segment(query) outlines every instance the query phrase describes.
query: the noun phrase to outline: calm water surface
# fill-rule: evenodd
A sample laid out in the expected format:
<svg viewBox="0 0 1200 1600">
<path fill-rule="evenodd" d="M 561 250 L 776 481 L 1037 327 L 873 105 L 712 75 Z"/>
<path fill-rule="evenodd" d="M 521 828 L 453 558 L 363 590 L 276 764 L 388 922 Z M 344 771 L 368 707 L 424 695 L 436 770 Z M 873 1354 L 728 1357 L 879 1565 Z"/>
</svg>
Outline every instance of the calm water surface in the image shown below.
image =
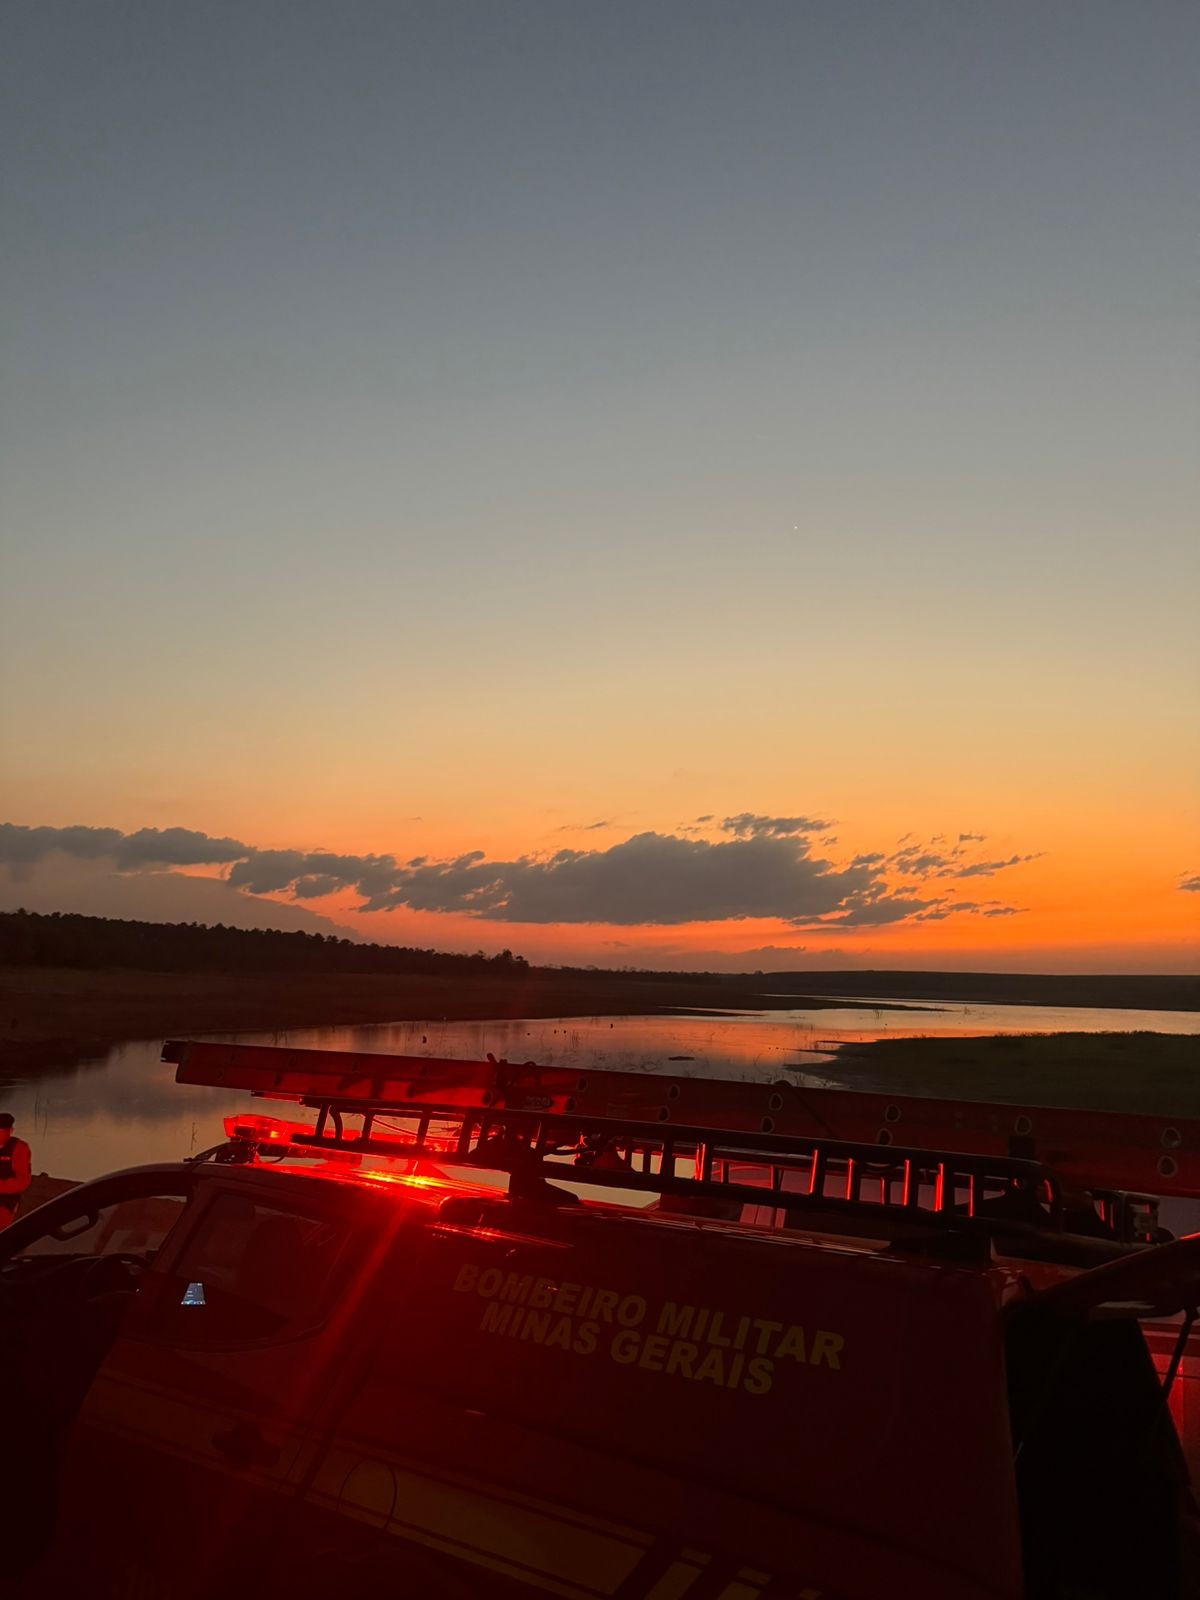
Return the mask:
<svg viewBox="0 0 1200 1600">
<path fill-rule="evenodd" d="M 283 1044 L 313 1048 L 483 1059 L 488 1052 L 511 1061 L 732 1078 L 825 1082 L 834 1077 L 829 1050 L 839 1042 L 912 1035 L 1135 1030 L 1193 1034 L 1200 1026 L 1196 1013 L 987 1005 L 897 1011 L 881 1003 L 879 1010 L 804 1010 L 712 1016 L 542 1019 L 504 1022 L 425 1022 L 240 1035 L 241 1042 Z M 157 1040 L 119 1044 L 98 1060 L 67 1064 L 0 1087 L 0 1106 L 16 1114 L 19 1132 L 33 1145 L 34 1170 L 78 1178 L 148 1161 L 175 1159 L 221 1141 L 223 1115 L 246 1107 L 246 1096 L 174 1084 L 172 1067 L 161 1064 Z"/>
</svg>

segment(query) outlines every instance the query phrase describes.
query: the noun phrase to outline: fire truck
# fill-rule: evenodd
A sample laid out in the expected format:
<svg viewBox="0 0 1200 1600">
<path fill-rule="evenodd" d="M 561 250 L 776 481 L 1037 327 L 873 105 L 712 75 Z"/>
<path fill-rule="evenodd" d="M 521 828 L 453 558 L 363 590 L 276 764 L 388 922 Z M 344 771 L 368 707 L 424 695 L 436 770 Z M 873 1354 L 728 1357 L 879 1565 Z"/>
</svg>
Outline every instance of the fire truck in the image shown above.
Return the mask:
<svg viewBox="0 0 1200 1600">
<path fill-rule="evenodd" d="M 81 1185 L 18 1220 L 0 1239 L 0 1368 L 6 1381 L 0 1468 L 4 1595 L 189 1600 L 218 1595 L 505 1600 L 1159 1600 L 1200 1595 L 1196 1513 L 1188 1470 L 1200 1468 L 1200 1350 L 1190 1339 L 1200 1293 L 1200 1236 L 1171 1238 L 1159 1202 L 1200 1198 L 1200 1123 L 629 1073 L 184 1042 L 164 1047 L 180 1082 L 249 1092 L 222 1145 L 186 1161 L 135 1168 Z"/>
</svg>

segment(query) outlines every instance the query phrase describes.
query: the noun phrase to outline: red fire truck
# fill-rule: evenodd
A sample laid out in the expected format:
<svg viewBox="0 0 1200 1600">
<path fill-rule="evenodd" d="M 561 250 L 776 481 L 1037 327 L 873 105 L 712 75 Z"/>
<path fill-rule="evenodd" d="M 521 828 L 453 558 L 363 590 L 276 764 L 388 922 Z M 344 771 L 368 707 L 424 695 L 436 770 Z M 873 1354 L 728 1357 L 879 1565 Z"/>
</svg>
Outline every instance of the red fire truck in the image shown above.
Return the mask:
<svg viewBox="0 0 1200 1600">
<path fill-rule="evenodd" d="M 227 1142 L 191 1161 L 133 1169 L 83 1185 L 20 1219 L 0 1239 L 0 1359 L 6 1379 L 0 1474 L 5 1595 L 197 1600 L 202 1596 L 562 1597 L 566 1600 L 1175 1600 L 1200 1593 L 1188 1454 L 1197 1462 L 1200 1358 L 1189 1337 L 1200 1293 L 1200 1237 L 1172 1239 L 1158 1222 L 1159 1197 L 1200 1197 L 1200 1124 L 633 1074 L 187 1043 L 166 1046 L 180 1082 L 246 1089 L 260 1102 L 226 1122 Z M 262 1114 L 262 1100 L 285 1101 L 286 1118 Z"/>
</svg>

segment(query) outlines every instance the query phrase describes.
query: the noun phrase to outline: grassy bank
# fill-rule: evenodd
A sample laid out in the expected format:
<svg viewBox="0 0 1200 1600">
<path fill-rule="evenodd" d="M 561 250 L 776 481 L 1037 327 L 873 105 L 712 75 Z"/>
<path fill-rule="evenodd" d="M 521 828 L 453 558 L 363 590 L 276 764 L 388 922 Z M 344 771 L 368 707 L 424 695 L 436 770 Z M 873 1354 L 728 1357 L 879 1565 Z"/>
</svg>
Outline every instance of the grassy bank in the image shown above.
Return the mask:
<svg viewBox="0 0 1200 1600">
<path fill-rule="evenodd" d="M 847 1088 L 939 1097 L 979 1099 L 1033 1105 L 1081 1106 L 1096 1109 L 1200 1117 L 1200 1034 L 1134 1033 L 1011 1035 L 970 1038 L 948 1037 L 899 1038 L 842 1046 L 830 1075 Z"/>
</svg>

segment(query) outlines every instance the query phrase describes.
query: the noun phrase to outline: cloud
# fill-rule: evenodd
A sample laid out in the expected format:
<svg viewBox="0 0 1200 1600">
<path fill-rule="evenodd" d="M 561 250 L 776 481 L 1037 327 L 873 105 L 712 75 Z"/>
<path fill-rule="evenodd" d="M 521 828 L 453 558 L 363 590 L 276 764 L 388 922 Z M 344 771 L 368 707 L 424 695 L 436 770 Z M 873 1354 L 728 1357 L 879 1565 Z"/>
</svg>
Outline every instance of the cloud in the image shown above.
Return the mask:
<svg viewBox="0 0 1200 1600">
<path fill-rule="evenodd" d="M 1015 854 L 1006 859 L 978 862 L 954 869 L 950 875 L 960 879 L 991 875 L 998 871 L 1038 859 L 1043 853 L 1037 852 L 1023 855 Z"/>
<path fill-rule="evenodd" d="M 939 835 L 929 841 L 904 843 L 889 855 L 861 855 L 854 858 L 855 862 L 876 864 L 896 876 L 921 880 L 944 878 L 966 879 L 991 875 L 1004 869 L 1037 859 L 1040 853 L 1022 855 L 1016 854 L 1006 859 L 970 861 L 963 841 L 979 841 L 983 835 L 960 834 L 958 843 L 948 849 L 940 848 L 945 836 Z"/>
<path fill-rule="evenodd" d="M 906 877 L 925 878 L 948 875 L 954 871 L 965 852 L 960 844 L 947 850 L 940 847 L 944 842 L 944 835 L 933 840 L 904 843 L 890 854 L 878 858 L 891 872 Z"/>
<path fill-rule="evenodd" d="M 33 864 L 56 852 L 84 861 L 112 857 L 123 872 L 149 867 L 223 864 L 250 853 L 251 847 L 230 838 L 217 839 L 193 830 L 181 828 L 157 829 L 148 827 L 126 835 L 116 829 L 81 826 L 55 827 L 28 827 L 6 823 L 0 825 L 0 863 L 11 865 Z"/>
<path fill-rule="evenodd" d="M 212 838 L 200 832 L 179 827 L 166 829 L 144 828 L 123 837 L 115 852 L 118 867 L 123 871 L 141 867 L 203 865 L 222 864 L 247 851 L 248 846 L 230 838 Z"/>
<path fill-rule="evenodd" d="M 1178 886 L 1179 890 L 1187 892 L 1200 892 L 1200 874 L 1194 874 L 1186 873 L 1181 876 Z"/>
<path fill-rule="evenodd" d="M 141 829 L 126 835 L 115 829 L 0 827 L 0 860 L 19 872 L 50 858 L 106 862 L 122 876 L 179 877 L 171 868 L 225 865 L 224 891 L 248 897 L 284 896 L 305 903 L 348 891 L 358 895 L 360 912 L 409 911 L 465 915 L 483 922 L 551 925 L 668 926 L 771 918 L 801 929 L 878 927 L 908 920 L 923 921 L 959 914 L 999 915 L 995 902 L 957 902 L 943 892 L 928 896 L 896 879 L 982 876 L 1032 856 L 965 866 L 915 842 L 887 857 L 877 852 L 860 854 L 843 866 L 815 854 L 809 834 L 830 824 L 800 816 L 774 817 L 745 812 L 726 818 L 716 840 L 645 831 L 603 848 L 572 848 L 496 861 L 477 849 L 441 861 L 418 855 L 402 862 L 390 853 L 351 854 L 320 850 L 260 849 L 231 838 L 214 838 L 187 828 Z"/>
<path fill-rule="evenodd" d="M 563 832 L 599 831 L 612 827 L 613 823 L 609 820 L 599 820 L 586 824 L 569 824 L 560 826 L 554 831 Z"/>
<path fill-rule="evenodd" d="M 116 872 L 112 859 L 87 859 L 56 853 L 22 869 L 0 866 L 0 909 L 50 912 L 66 910 L 86 915 L 158 922 L 199 922 L 204 924 L 307 932 L 359 940 L 360 932 L 301 904 L 251 896 L 235 890 L 222 878 L 190 876 L 177 871 Z"/>
<path fill-rule="evenodd" d="M 93 860 L 113 855 L 125 837 L 118 829 L 79 826 L 59 828 L 47 827 L 28 827 L 6 823 L 0 825 L 0 863 L 17 867 L 30 866 L 58 850 L 79 860 Z"/>
<path fill-rule="evenodd" d="M 121 874 L 143 873 L 158 867 L 157 876 L 189 881 L 162 869 L 193 866 L 229 865 L 227 887 L 257 895 L 286 891 L 299 899 L 318 898 L 351 885 L 365 895 L 378 893 L 392 885 L 398 866 L 393 856 L 349 856 L 326 852 L 261 850 L 234 839 L 213 837 L 194 830 L 143 828 L 127 835 L 114 828 L 70 827 L 31 827 L 0 823 L 0 864 L 21 872 L 57 856 L 79 861 L 106 861 Z"/>
<path fill-rule="evenodd" d="M 838 927 L 876 927 L 912 918 L 919 919 L 919 914 L 926 911 L 934 902 L 889 894 L 876 898 L 870 897 L 849 903 L 844 910 L 821 918 L 820 925 Z M 815 926 L 811 922 L 801 925 Z"/>
<path fill-rule="evenodd" d="M 292 886 L 292 893 L 296 899 L 307 899 L 320 898 L 336 892 L 341 885 L 337 877 L 330 874 L 313 874 L 298 878 Z"/>
<path fill-rule="evenodd" d="M 957 836 L 959 844 L 971 842 L 982 842 L 986 839 L 986 835 L 975 833 L 961 833 Z"/>
<path fill-rule="evenodd" d="M 930 909 L 920 914 L 916 919 L 920 921 L 932 921 L 943 920 L 950 916 L 958 914 L 969 914 L 993 917 L 1014 915 L 1025 909 L 1004 905 L 996 901 L 978 902 L 941 900 Z"/>
<path fill-rule="evenodd" d="M 925 852 L 907 853 L 901 857 L 893 858 L 892 864 L 907 876 L 924 877 L 936 874 L 941 875 L 952 869 L 953 864 L 945 857 L 933 852 Z"/>
<path fill-rule="evenodd" d="M 784 957 L 790 959 L 801 954 L 810 953 L 812 947 L 806 944 L 786 945 L 770 944 L 732 952 L 714 953 L 723 955 L 726 960 L 740 962 L 755 958 L 770 957 Z M 822 947 L 819 952 L 822 958 L 844 954 L 839 949 Z"/>
<path fill-rule="evenodd" d="M 368 898 L 385 892 L 395 881 L 398 874 L 411 869 L 401 868 L 393 855 L 348 855 L 323 851 L 251 850 L 233 862 L 228 879 L 233 886 L 255 894 L 290 892 L 297 881 L 319 877 L 332 883 L 327 893 L 351 887 Z"/>
<path fill-rule="evenodd" d="M 805 840 L 761 834 L 714 842 L 646 831 L 602 850 L 561 850 L 546 858 L 528 856 L 506 861 L 488 861 L 481 852 L 399 873 L 390 890 L 369 898 L 366 909 L 385 910 L 401 906 L 418 910 L 467 913 L 491 920 L 532 923 L 600 922 L 613 925 L 661 925 L 767 917 L 803 922 L 833 914 L 848 915 L 875 900 L 872 873 L 864 868 L 840 868 L 808 856 Z M 872 921 L 884 914 L 871 908 Z"/>
<path fill-rule="evenodd" d="M 863 965 L 862 952 L 849 950 L 842 945 L 768 944 L 731 951 L 674 945 L 656 941 L 653 947 L 630 945 L 623 941 L 604 941 L 604 948 L 622 952 L 615 959 L 630 968 L 650 965 L 659 970 L 682 971 L 705 971 L 753 975 L 757 970 L 765 974 L 857 968 Z"/>
<path fill-rule="evenodd" d="M 791 837 L 804 833 L 819 833 L 831 828 L 831 821 L 811 819 L 803 817 L 771 817 L 745 812 L 724 819 L 720 825 L 721 830 L 739 837 Z M 701 821 L 710 819 L 696 819 Z"/>
</svg>

